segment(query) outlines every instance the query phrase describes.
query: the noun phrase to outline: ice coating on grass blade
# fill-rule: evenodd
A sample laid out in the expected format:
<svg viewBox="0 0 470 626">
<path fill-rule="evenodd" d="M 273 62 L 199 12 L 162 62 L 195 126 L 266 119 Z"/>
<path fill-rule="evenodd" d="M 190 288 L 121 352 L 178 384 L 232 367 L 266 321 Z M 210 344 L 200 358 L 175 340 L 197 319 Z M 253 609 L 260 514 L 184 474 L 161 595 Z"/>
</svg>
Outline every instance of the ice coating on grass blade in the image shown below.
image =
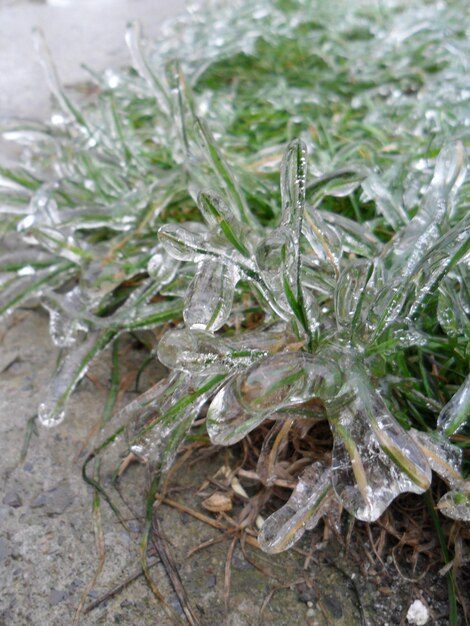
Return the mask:
<svg viewBox="0 0 470 626">
<path fill-rule="evenodd" d="M 288 443 L 288 434 L 294 423 L 295 417 L 290 416 L 283 419 L 279 413 L 279 418 L 274 424 L 269 432 L 264 438 L 258 459 L 256 472 L 262 483 L 268 486 L 273 485 L 277 477 L 276 467 L 276 463 L 278 456 Z"/>
<path fill-rule="evenodd" d="M 439 415 L 437 423 L 438 428 L 448 436 L 457 433 L 468 424 L 470 417 L 470 374 L 448 403 L 443 408 Z"/>
<path fill-rule="evenodd" d="M 200 263 L 195 276 L 189 287 L 186 297 L 186 303 L 183 314 L 186 325 L 190 328 L 214 332 L 222 327 L 228 320 L 231 312 L 237 278 L 237 274 L 234 268 L 213 261 L 209 260 Z"/>
<path fill-rule="evenodd" d="M 198 206 L 208 225 L 215 230 L 220 229 L 231 244 L 245 257 L 251 257 L 247 244 L 248 233 L 242 222 L 239 221 L 233 211 L 224 201 L 221 197 L 212 192 L 200 192 L 198 195 Z"/>
<path fill-rule="evenodd" d="M 456 271 L 444 278 L 439 285 L 439 294 L 437 312 L 437 316 L 440 326 L 448 336 L 455 337 L 461 335 L 470 334 L 470 299 L 468 291 L 470 288 L 470 268 L 463 263 L 460 263 Z"/>
<path fill-rule="evenodd" d="M 220 337 L 206 331 L 186 328 L 182 329 L 171 330 L 164 334 L 159 343 L 157 352 L 160 362 L 172 370 L 184 371 L 194 374 L 206 373 L 214 374 L 248 367 L 255 361 L 282 350 L 292 338 L 284 326 L 280 324 L 274 327 L 255 331 L 248 331 L 225 338 Z"/>
<path fill-rule="evenodd" d="M 245 195 L 235 175 L 227 163 L 210 130 L 206 123 L 196 116 L 195 125 L 200 143 L 208 162 L 210 163 L 222 189 L 229 199 L 236 218 L 240 221 L 256 229 L 258 224 L 256 219 L 251 212 L 248 206 Z"/>
<path fill-rule="evenodd" d="M 54 426 L 62 422 L 65 416 L 65 409 L 67 401 L 78 383 L 86 373 L 92 361 L 115 337 L 116 333 L 111 331 L 91 332 L 80 345 L 74 347 L 63 356 L 47 390 L 45 394 L 45 398 L 38 407 L 38 418 L 43 425 L 49 427 Z"/>
<path fill-rule="evenodd" d="M 269 357 L 250 367 L 247 371 L 237 375 L 217 394 L 210 405 L 207 417 L 207 429 L 212 442 L 221 445 L 231 445 L 240 440 L 274 412 L 279 409 L 297 405 L 314 398 L 326 401 L 334 397 L 342 385 L 342 375 L 336 364 L 328 358 L 301 352 L 283 353 Z"/>
<path fill-rule="evenodd" d="M 457 142 L 442 149 L 437 159 L 433 177 L 425 195 L 419 210 L 409 223 L 395 238 L 387 248 L 388 250 L 385 260 L 387 265 L 392 264 L 392 269 L 399 273 L 402 279 L 412 274 L 416 266 L 438 239 L 442 225 L 452 208 L 454 198 L 465 177 L 465 157 L 464 148 L 462 142 Z"/>
<path fill-rule="evenodd" d="M 379 211 L 383 215 L 386 220 L 395 230 L 399 230 L 401 226 L 405 225 L 410 221 L 401 204 L 395 199 L 377 174 L 371 173 L 362 183 L 362 187 L 367 197 L 374 200 Z"/>
<path fill-rule="evenodd" d="M 180 445 L 186 437 L 201 408 L 223 379 L 224 376 L 207 377 L 195 377 L 180 372 L 162 381 L 149 392 L 144 394 L 134 402 L 131 408 L 131 418 L 126 429 L 126 435 L 130 450 L 144 462 L 148 463 L 164 472 L 170 468 L 176 456 Z"/>
<path fill-rule="evenodd" d="M 139 22 L 133 21 L 128 24 L 125 37 L 127 45 L 129 49 L 134 67 L 150 86 L 160 108 L 164 113 L 168 114 L 170 110 L 167 92 L 168 91 L 162 83 L 160 78 L 154 72 L 143 50 L 142 43 L 142 30 Z"/>
<path fill-rule="evenodd" d="M 369 261 L 365 259 L 359 259 L 351 264 L 341 272 L 335 287 L 334 302 L 336 318 L 339 328 L 351 328 L 362 322 L 365 315 L 366 306 L 363 300 L 367 301 L 371 298 L 367 291 L 367 285 L 371 275 L 373 267 Z"/>
<path fill-rule="evenodd" d="M 330 504 L 333 496 L 331 481 L 331 468 L 323 469 L 320 463 L 316 463 L 305 470 L 300 476 L 297 484 L 291 496 L 285 505 L 272 514 L 264 523 L 258 538 L 261 548 L 267 553 L 277 553 L 287 550 L 301 538 L 305 531 L 313 529 Z"/>
</svg>

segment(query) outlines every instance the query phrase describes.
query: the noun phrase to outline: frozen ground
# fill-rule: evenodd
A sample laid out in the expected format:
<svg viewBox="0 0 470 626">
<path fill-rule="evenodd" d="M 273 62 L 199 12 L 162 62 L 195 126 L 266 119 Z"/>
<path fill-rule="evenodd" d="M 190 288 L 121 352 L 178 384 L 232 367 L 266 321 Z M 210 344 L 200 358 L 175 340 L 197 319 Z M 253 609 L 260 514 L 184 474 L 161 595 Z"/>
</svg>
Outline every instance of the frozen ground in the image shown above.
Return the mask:
<svg viewBox="0 0 470 626">
<path fill-rule="evenodd" d="M 58 354 L 48 339 L 47 317 L 39 309 L 20 310 L 0 328 L 0 626 L 62 626 L 72 624 L 74 612 L 99 563 L 92 527 L 92 494 L 81 479 L 82 449 L 100 417 L 109 381 L 109 354 L 102 355 L 73 398 L 67 421 L 55 430 L 32 434 L 27 456 L 20 460 L 28 420 L 33 417 Z M 188 558 L 188 552 L 202 543 L 220 537 L 220 532 L 172 508 L 161 507 L 162 536 L 169 544 L 189 596 L 202 626 L 253 626 L 257 624 L 321 626 L 325 624 L 386 626 L 401 623 L 412 601 L 418 598 L 430 604 L 432 624 L 445 624 L 444 585 L 429 576 L 416 585 L 400 581 L 393 566 L 360 568 L 359 563 L 340 558 L 333 541 L 326 550 L 316 552 L 305 571 L 303 555 L 293 552 L 273 559 L 249 551 L 249 557 L 284 583 L 272 596 L 260 621 L 259 614 L 263 601 L 280 585 L 246 561 L 238 547 L 232 559 L 231 593 L 226 607 L 224 597 L 224 572 L 229 541 L 217 543 Z M 33 52 L 30 31 L 35 24 L 43 27 L 63 81 L 68 84 L 85 79 L 79 63 L 85 62 L 97 69 L 126 62 L 128 56 L 122 39 L 127 20 L 141 19 L 149 36 L 157 32 L 162 19 L 183 9 L 183 0 L 39 0 L 0 0 L 0 114 L 43 118 L 49 109 L 49 96 Z M 102 571 L 86 598 L 86 607 L 139 572 L 138 551 L 147 477 L 143 467 L 132 465 L 123 477 L 121 506 L 127 511 L 130 533 L 125 532 L 104 504 L 101 508 L 106 557 Z M 140 576 L 81 618 L 81 624 L 165 625 L 169 623 Z M 201 463 L 177 478 L 173 498 L 203 512 L 196 489 L 223 464 L 235 462 L 229 450 Z M 177 611 L 179 607 L 161 564 L 151 570 L 161 589 Z M 129 344 L 124 346 L 126 369 L 134 370 L 143 356 Z M 147 370 L 144 386 L 159 375 L 158 368 Z M 285 588 L 302 578 L 310 583 Z M 360 616 L 357 593 L 361 600 L 364 616 Z"/>
</svg>

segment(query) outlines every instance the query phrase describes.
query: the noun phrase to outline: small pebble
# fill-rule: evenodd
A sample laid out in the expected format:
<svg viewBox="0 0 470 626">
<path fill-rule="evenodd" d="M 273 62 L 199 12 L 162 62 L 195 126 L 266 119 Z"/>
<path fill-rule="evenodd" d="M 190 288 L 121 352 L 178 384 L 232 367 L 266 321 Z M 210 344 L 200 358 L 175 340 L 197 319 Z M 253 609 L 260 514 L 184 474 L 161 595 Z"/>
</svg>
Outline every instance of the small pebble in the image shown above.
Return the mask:
<svg viewBox="0 0 470 626">
<path fill-rule="evenodd" d="M 15 492 L 7 492 L 2 501 L 2 503 L 13 508 L 17 508 L 21 507 L 23 503 L 20 496 Z"/>
<path fill-rule="evenodd" d="M 67 598 L 67 592 L 62 590 L 52 590 L 49 595 L 49 603 L 52 605 L 56 605 L 58 604 Z"/>
<path fill-rule="evenodd" d="M 423 604 L 421 600 L 417 599 L 411 605 L 408 610 L 406 618 L 408 622 L 417 626 L 424 626 L 428 621 L 429 617 L 429 613 L 427 607 Z"/>
</svg>

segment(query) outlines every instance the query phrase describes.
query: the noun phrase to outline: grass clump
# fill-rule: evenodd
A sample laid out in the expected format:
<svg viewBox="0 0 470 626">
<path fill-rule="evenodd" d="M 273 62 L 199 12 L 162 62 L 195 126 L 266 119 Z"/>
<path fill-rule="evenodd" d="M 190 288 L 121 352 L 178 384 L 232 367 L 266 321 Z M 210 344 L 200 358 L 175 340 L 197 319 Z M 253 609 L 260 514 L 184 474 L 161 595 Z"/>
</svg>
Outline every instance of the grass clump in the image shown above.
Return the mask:
<svg viewBox="0 0 470 626">
<path fill-rule="evenodd" d="M 51 337 L 63 351 L 46 400 L 39 407 L 39 420 L 48 427 L 63 420 L 68 398 L 96 355 L 124 333 L 158 332 L 158 356 L 171 373 L 109 421 L 94 455 L 102 454 L 112 440 L 148 464 L 155 476 L 153 493 L 206 406 L 208 436 L 215 445 L 232 445 L 263 431 L 255 474 L 266 487 L 278 480 L 297 480 L 289 500 L 265 521 L 258 540 L 265 551 L 277 552 L 288 548 L 323 517 L 343 508 L 362 521 L 375 521 L 399 494 L 427 492 L 433 470 L 449 487 L 436 506 L 453 520 L 469 520 L 468 489 L 462 460 L 469 410 L 468 187 L 465 174 L 469 98 L 465 83 L 468 42 L 464 3 L 313 3 L 305 1 L 245 0 L 230 7 L 212 4 L 166 27 L 160 42 L 145 44 L 135 23 L 126 32 L 133 68 L 92 75 L 92 86 L 81 96 L 63 90 L 42 37 L 35 36 L 58 109 L 49 123 L 12 120 L 3 124 L 3 136 L 27 146 L 20 165 L 0 168 L 3 253 L 1 260 L 0 313 L 7 314 L 35 295 L 50 313 Z M 302 440 L 327 420 L 332 434 L 332 444 L 289 470 L 293 439 Z"/>
</svg>

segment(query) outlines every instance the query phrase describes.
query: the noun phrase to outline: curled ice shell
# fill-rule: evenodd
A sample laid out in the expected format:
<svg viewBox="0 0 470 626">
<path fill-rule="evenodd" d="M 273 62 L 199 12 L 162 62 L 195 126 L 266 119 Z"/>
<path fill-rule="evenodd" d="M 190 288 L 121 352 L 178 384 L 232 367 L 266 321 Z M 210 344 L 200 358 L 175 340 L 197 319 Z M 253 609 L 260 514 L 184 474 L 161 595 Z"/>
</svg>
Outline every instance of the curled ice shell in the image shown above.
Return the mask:
<svg viewBox="0 0 470 626">
<path fill-rule="evenodd" d="M 431 469 L 423 452 L 408 433 L 402 428 L 388 410 L 380 395 L 368 385 L 366 381 L 352 373 L 350 381 L 354 390 L 354 399 L 340 409 L 336 415 L 328 414 L 334 435 L 333 458 L 332 467 L 335 492 L 346 509 L 359 519 L 370 522 L 375 521 L 398 495 L 405 492 L 422 493 L 429 487 L 431 480 Z"/>
<path fill-rule="evenodd" d="M 424 452 L 432 469 L 448 484 L 452 487 L 457 485 L 464 479 L 461 472 L 462 466 L 462 450 L 450 442 L 445 436 L 438 432 L 425 432 L 414 429 L 410 429 L 409 433 Z"/>
<path fill-rule="evenodd" d="M 231 445 L 242 439 L 246 434 L 255 428 L 272 413 L 280 409 L 301 404 L 313 398 L 327 401 L 336 395 L 342 384 L 342 374 L 335 362 L 326 357 L 302 352 L 282 353 L 267 358 L 253 365 L 245 372 L 235 375 L 212 400 L 207 417 L 207 429 L 213 443 L 221 445 Z"/>
<path fill-rule="evenodd" d="M 447 493 L 440 499 L 437 505 L 438 509 L 447 517 L 459 521 L 470 522 L 470 481 L 463 481 L 458 487 Z"/>
<path fill-rule="evenodd" d="M 266 519 L 261 529 L 258 540 L 262 549 L 269 553 L 277 553 L 287 550 L 301 538 L 305 531 L 313 529 L 334 500 L 334 494 L 331 482 L 331 469 L 324 469 L 320 463 L 316 463 L 303 471 L 291 496 L 286 504 Z"/>
<path fill-rule="evenodd" d="M 186 302 L 183 314 L 185 322 L 189 328 L 200 329 L 214 332 L 223 326 L 229 319 L 232 307 L 236 283 L 238 279 L 238 275 L 234 267 L 215 262 L 210 260 L 200 262 L 195 276 L 189 287 L 186 297 Z"/>
<path fill-rule="evenodd" d="M 469 422 L 470 416 L 470 374 L 448 403 L 443 408 L 438 417 L 437 424 L 438 428 L 448 436 L 458 432 Z"/>
</svg>

